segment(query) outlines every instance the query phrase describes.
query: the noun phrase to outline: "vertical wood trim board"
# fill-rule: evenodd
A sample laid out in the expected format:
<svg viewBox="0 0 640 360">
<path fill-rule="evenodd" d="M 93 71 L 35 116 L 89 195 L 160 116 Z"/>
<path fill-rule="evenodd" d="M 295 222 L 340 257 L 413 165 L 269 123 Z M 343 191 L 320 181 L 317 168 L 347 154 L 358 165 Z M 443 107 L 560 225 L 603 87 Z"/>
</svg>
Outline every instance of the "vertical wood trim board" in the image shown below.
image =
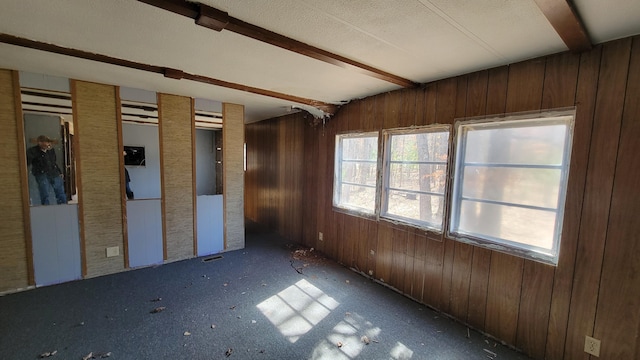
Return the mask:
<svg viewBox="0 0 640 360">
<path fill-rule="evenodd" d="M 197 208 L 196 171 L 196 140 L 195 117 L 195 100 L 191 97 L 191 106 L 190 110 L 191 124 L 191 149 L 192 159 L 191 157 L 192 165 L 192 202 L 193 224 L 193 256 L 197 257 L 198 253 L 197 240 Z"/>
<path fill-rule="evenodd" d="M 124 245 L 122 220 L 121 161 L 122 154 L 119 143 L 116 89 L 112 86 L 79 81 L 73 81 L 74 118 L 77 143 L 77 160 L 80 165 L 79 177 L 81 209 L 80 218 L 86 261 L 86 276 L 91 277 L 113 273 L 123 270 L 124 262 L 123 250 L 115 257 L 106 258 L 106 248 L 118 246 L 121 251 Z"/>
<path fill-rule="evenodd" d="M 78 122 L 77 95 L 77 82 L 74 80 L 70 80 L 70 89 L 72 101 L 72 118 L 74 131 L 73 144 L 73 149 L 75 150 L 76 172 L 76 180 L 78 203 L 78 213 L 79 231 L 81 260 L 81 273 L 83 277 L 87 277 L 87 263 L 85 234 L 84 221 L 84 215 L 82 178 L 81 173 L 82 173 L 81 150 L 79 144 L 78 133 L 77 129 L 79 128 Z"/>
<path fill-rule="evenodd" d="M 159 122 L 161 150 L 162 195 L 163 203 L 163 226 L 165 230 L 164 237 L 166 241 L 166 261 L 174 261 L 193 257 L 194 251 L 194 216 L 193 207 L 194 195 L 193 179 L 192 112 L 191 98 L 165 94 L 158 94 L 158 107 L 162 109 L 159 115 Z"/>
<path fill-rule="evenodd" d="M 3 197 L 3 204 L 4 212 L 0 228 L 0 292 L 23 288 L 30 284 L 30 273 L 28 259 L 30 255 L 27 248 L 27 237 L 25 231 L 25 213 L 24 206 L 28 206 L 28 200 L 25 204 L 23 194 L 26 184 L 23 183 L 23 170 L 26 175 L 26 164 L 21 164 L 21 158 L 25 156 L 21 139 L 18 128 L 18 119 L 21 115 L 21 108 L 17 107 L 15 73 L 8 70 L 0 70 L 0 131 L 3 135 L 3 150 L 0 154 L 0 187 L 5 190 Z M 19 82 L 17 92 L 19 93 Z"/>
<path fill-rule="evenodd" d="M 224 239 L 225 251 L 233 250 L 245 248 L 244 225 L 244 140 L 244 107 L 240 105 L 227 103 L 223 103 L 223 141 L 224 157 L 223 164 L 224 214 Z"/>
<path fill-rule="evenodd" d="M 118 143 L 120 171 L 120 187 L 122 215 L 123 246 L 124 264 L 124 268 L 129 268 L 128 233 L 127 208 L 127 198 L 125 188 L 126 177 L 125 172 L 124 157 L 122 153 L 124 149 L 122 123 L 122 109 L 120 93 L 120 87 L 116 87 L 117 128 L 118 138 Z"/>
</svg>

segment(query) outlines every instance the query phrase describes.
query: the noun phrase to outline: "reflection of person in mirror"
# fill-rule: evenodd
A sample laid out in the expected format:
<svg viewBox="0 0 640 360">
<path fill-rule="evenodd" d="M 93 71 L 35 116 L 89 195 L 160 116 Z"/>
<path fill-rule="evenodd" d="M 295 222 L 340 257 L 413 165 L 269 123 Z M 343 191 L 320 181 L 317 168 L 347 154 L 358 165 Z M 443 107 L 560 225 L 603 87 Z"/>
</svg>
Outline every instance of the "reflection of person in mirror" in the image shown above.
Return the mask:
<svg viewBox="0 0 640 360">
<path fill-rule="evenodd" d="M 44 135 L 40 135 L 37 139 L 38 144 L 32 147 L 27 150 L 27 164 L 31 166 L 31 171 L 37 182 L 42 205 L 49 205 L 49 195 L 50 187 L 52 187 L 56 196 L 57 204 L 67 204 L 67 198 L 64 190 L 63 179 L 63 175 L 56 162 L 56 154 L 51 145 L 52 140 Z"/>
<path fill-rule="evenodd" d="M 134 194 L 130 187 L 130 183 L 131 179 L 127 169 L 125 168 L 125 180 L 126 188 L 125 186 L 127 199 L 134 199 Z M 127 155 L 126 151 L 123 151 L 123 156 L 125 156 Z"/>
</svg>

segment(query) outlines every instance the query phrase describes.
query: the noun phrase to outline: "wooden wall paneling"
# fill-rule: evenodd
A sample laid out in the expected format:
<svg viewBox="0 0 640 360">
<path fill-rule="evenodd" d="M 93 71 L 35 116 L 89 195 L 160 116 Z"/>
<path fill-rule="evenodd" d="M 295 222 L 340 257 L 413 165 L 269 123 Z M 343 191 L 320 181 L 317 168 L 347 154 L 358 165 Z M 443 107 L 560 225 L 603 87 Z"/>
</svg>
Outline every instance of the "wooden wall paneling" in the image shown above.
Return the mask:
<svg viewBox="0 0 640 360">
<path fill-rule="evenodd" d="M 259 222 L 256 215 L 257 211 L 257 205 L 256 198 L 258 193 L 261 189 L 261 186 L 256 182 L 257 172 L 257 153 L 256 149 L 257 143 L 257 138 L 256 136 L 257 128 L 256 124 L 245 125 L 245 139 L 247 146 L 247 170 L 245 174 L 245 216 L 250 220 L 254 222 Z"/>
<path fill-rule="evenodd" d="M 402 293 L 406 293 L 404 287 L 405 283 L 404 279 L 406 270 L 407 259 L 407 230 L 405 226 L 394 226 L 392 233 L 391 256 L 391 269 L 389 279 L 388 281 L 390 285 L 397 289 Z"/>
<path fill-rule="evenodd" d="M 413 274 L 411 278 L 412 284 L 411 289 L 412 287 L 411 297 L 422 303 L 427 303 L 423 298 L 423 291 L 425 280 L 424 281 L 425 271 L 425 266 L 427 243 L 433 240 L 427 240 L 426 236 L 421 231 L 415 231 L 414 234 L 415 241 L 414 242 L 414 257 Z"/>
<path fill-rule="evenodd" d="M 543 358 L 545 353 L 546 339 L 551 298 L 555 268 L 529 259 L 524 260 L 523 274 L 516 340 L 516 346 L 522 349 L 527 353 L 538 358 Z M 547 98 L 550 105 L 558 104 L 564 99 L 566 106 L 572 105 L 572 100 L 575 89 L 576 79 L 558 79 L 553 76 L 559 71 L 554 61 L 545 61 L 541 59 L 527 62 L 526 70 L 518 71 L 514 67 L 510 73 L 510 84 L 511 76 L 518 77 L 522 84 L 535 84 L 524 95 L 531 98 L 530 102 L 519 100 L 517 95 L 508 94 L 508 106 L 517 106 L 512 103 L 516 102 L 530 110 L 540 110 L 543 103 L 544 91 L 552 94 L 553 99 Z M 568 80 L 569 95 L 561 98 L 558 94 L 565 89 L 565 84 L 559 85 L 559 80 Z"/>
<path fill-rule="evenodd" d="M 410 226 L 407 230 L 407 235 L 405 261 L 405 266 L 403 286 L 403 293 L 414 299 L 413 292 L 413 280 L 415 273 L 415 269 L 414 269 L 416 261 L 415 258 L 415 251 L 416 229 Z"/>
<path fill-rule="evenodd" d="M 4 136 L 2 154 L 0 154 L 0 166 L 4 169 L 0 173 L 0 186 L 6 190 L 3 199 L 4 214 L 0 227 L 0 293 L 26 287 L 30 284 L 34 284 L 29 216 L 28 185 L 25 181 L 27 173 L 24 139 L 24 129 L 23 125 L 18 74 L 9 70 L 0 70 L 0 130 Z"/>
<path fill-rule="evenodd" d="M 342 263 L 346 266 L 350 268 L 354 267 L 356 265 L 357 255 L 355 249 L 358 244 L 366 241 L 366 237 L 360 233 L 360 218 L 352 216 L 344 216 L 344 225 L 342 241 L 343 247 Z"/>
<path fill-rule="evenodd" d="M 514 344 L 516 339 L 519 306 L 522 282 L 523 262 L 521 258 L 506 254 L 497 252 L 493 252 L 491 259 L 486 310 L 485 324 L 485 328 L 487 332 L 510 344 Z"/>
<path fill-rule="evenodd" d="M 342 213 L 336 212 L 334 216 L 336 220 L 336 224 L 338 227 L 336 235 L 335 250 L 337 260 L 344 265 L 350 264 L 350 259 L 346 259 L 346 254 L 352 253 L 344 248 L 352 247 L 354 239 L 348 236 L 348 231 L 346 228 L 350 226 L 352 216 Z M 352 115 L 351 107 L 346 107 L 334 121 L 335 129 L 336 134 L 341 133 L 345 133 L 349 131 L 349 122 Z M 333 170 L 331 174 L 333 177 Z"/>
<path fill-rule="evenodd" d="M 417 88 L 413 90 L 415 93 L 415 113 L 413 126 L 417 126 L 425 124 L 426 100 L 425 92 L 424 88 Z"/>
<path fill-rule="evenodd" d="M 276 146 L 274 150 L 278 157 L 279 168 L 271 168 L 277 178 L 277 182 L 274 191 L 274 210 L 277 215 L 275 219 L 277 226 L 277 232 L 288 240 L 290 240 L 286 225 L 289 220 L 289 214 L 290 208 L 286 200 L 290 193 L 290 182 L 291 174 L 290 164 L 291 158 L 288 150 L 289 146 L 287 136 L 288 126 L 281 116 L 274 123 L 277 129 Z"/>
<path fill-rule="evenodd" d="M 450 282 L 450 313 L 459 319 L 466 319 L 469 303 L 469 294 L 473 247 L 471 245 L 449 239 L 445 239 L 446 249 L 451 246 L 449 243 L 453 244 L 453 251 L 449 250 L 452 254 L 451 263 L 452 268 Z M 462 76 L 457 78 L 457 88 L 455 118 L 467 117 L 467 109 L 469 76 Z M 449 218 L 449 206 L 445 211 L 445 218 Z M 445 262 L 448 257 L 445 254 Z M 453 120 L 450 124 L 454 125 Z"/>
<path fill-rule="evenodd" d="M 327 206 L 332 206 L 332 199 L 333 195 L 330 191 L 328 182 L 333 180 L 333 176 L 327 176 L 328 173 L 333 174 L 333 168 L 329 168 L 329 164 L 327 160 L 327 154 L 336 150 L 328 147 L 328 135 L 326 135 L 324 125 L 320 124 L 313 129 L 317 140 L 316 144 L 317 160 L 316 164 L 310 165 L 316 167 L 311 170 L 317 177 L 316 201 L 317 231 L 319 232 L 326 233 L 329 227 L 325 225 L 325 212 Z M 317 240 L 317 244 L 316 248 L 321 252 L 326 253 L 325 241 Z M 314 238 L 318 239 L 318 234 L 314 234 Z"/>
<path fill-rule="evenodd" d="M 407 88 L 399 91 L 400 95 L 400 103 L 398 115 L 397 127 L 408 127 L 412 126 L 416 124 L 416 119 L 417 115 L 416 108 L 416 98 L 420 93 L 413 88 Z"/>
<path fill-rule="evenodd" d="M 549 327 L 547 335 L 546 358 L 553 359 L 559 359 L 563 357 L 566 338 L 577 246 L 581 219 L 586 174 L 589 157 L 589 151 L 594 112 L 601 53 L 602 46 L 598 46 L 589 52 L 582 53 L 577 60 L 579 68 L 575 95 L 576 113 L 570 168 L 566 198 L 563 231 L 558 263 L 555 272 L 549 318 Z M 565 72 L 573 73 L 571 60 L 566 59 Z M 547 103 L 543 95 L 543 106 Z M 565 76 L 556 72 L 555 76 Z M 562 99 L 565 95 L 559 95 Z"/>
<path fill-rule="evenodd" d="M 383 94 L 381 97 L 384 103 L 384 108 L 382 113 L 384 117 L 383 120 L 383 124 L 382 128 L 385 129 L 395 128 L 398 127 L 399 121 L 400 106 L 402 98 L 401 91 L 394 91 Z"/>
<path fill-rule="evenodd" d="M 361 100 L 362 101 L 361 108 L 361 126 L 363 131 L 376 131 L 380 129 L 381 119 L 380 113 L 376 113 L 376 106 L 377 100 L 379 96 L 372 96 Z"/>
<path fill-rule="evenodd" d="M 631 44 L 631 38 L 608 43 L 603 46 L 595 107 L 594 120 L 590 144 L 589 162 L 588 163 L 575 267 L 567 336 L 565 347 L 565 358 L 580 358 L 584 356 L 584 336 L 593 334 L 601 275 L 596 269 L 601 269 L 602 265 L 615 169 L 615 162 L 619 139 L 626 80 L 628 69 Z"/>
<path fill-rule="evenodd" d="M 472 326 L 478 329 L 484 329 L 484 320 L 486 308 L 486 301 L 491 251 L 480 247 L 472 247 L 468 272 L 469 272 L 468 285 L 468 302 L 466 314 L 460 314 L 459 319 L 465 319 Z M 477 117 L 485 114 L 487 106 L 487 92 L 489 72 L 485 70 L 468 75 L 467 92 L 465 114 L 466 117 Z M 464 285 L 464 281 L 458 280 L 458 288 Z M 460 313 L 461 309 L 456 305 L 453 310 Z M 455 271 L 456 277 L 458 273 L 464 274 L 464 268 L 463 271 Z M 467 264 L 466 259 L 463 258 L 462 265 Z M 459 257 L 468 255 L 462 252 Z M 454 304 L 460 303 L 457 299 Z M 458 259 L 458 252 L 456 256 Z"/>
<path fill-rule="evenodd" d="M 555 272 L 555 268 L 529 260 L 525 260 L 518 330 L 516 345 L 529 354 L 537 358 L 543 358 L 545 354 L 553 285 Z M 575 95 L 578 71 L 578 62 L 579 56 L 571 53 L 548 57 L 545 68 L 541 109 L 546 109 L 572 106 L 575 101 Z M 566 222 L 564 226 L 572 226 Z M 571 289 L 565 289 L 568 293 Z"/>
<path fill-rule="evenodd" d="M 353 256 L 354 260 L 353 265 L 356 270 L 365 274 L 367 274 L 368 268 L 367 269 L 369 250 L 369 229 L 371 220 L 363 218 L 357 218 L 358 232 L 358 241 L 355 242 L 354 247 L 354 251 Z"/>
<path fill-rule="evenodd" d="M 376 278 L 383 282 L 388 283 L 390 282 L 391 274 L 391 269 L 393 261 L 392 255 L 393 247 L 393 228 L 389 222 L 381 221 L 378 225 L 378 234 L 377 248 L 375 252 L 376 258 L 376 266 L 375 268 Z"/>
<path fill-rule="evenodd" d="M 507 92 L 509 79 L 509 67 L 503 66 L 504 67 L 493 68 L 488 71 L 487 97 L 486 104 L 486 114 L 491 115 L 505 113 L 506 109 Z"/>
<path fill-rule="evenodd" d="M 525 259 L 522 280 L 522 286 L 519 310 L 516 342 L 516 346 L 529 355 L 539 359 L 544 358 L 547 338 L 548 323 L 553 282 L 555 267 Z"/>
<path fill-rule="evenodd" d="M 423 298 L 424 303 L 440 310 L 442 306 L 442 295 L 443 263 L 444 245 L 443 241 L 434 240 L 427 237 L 425 263 L 424 267 Z"/>
<path fill-rule="evenodd" d="M 429 84 L 425 87 L 423 100 L 424 98 L 424 113 L 423 122 L 418 125 L 430 125 L 436 123 L 436 109 L 438 89 L 438 83 Z"/>
<path fill-rule="evenodd" d="M 337 257 L 337 250 L 336 248 L 338 232 L 337 216 L 332 206 L 333 192 L 333 187 L 335 149 L 336 121 L 335 120 L 327 122 L 324 128 L 326 136 L 326 147 L 324 150 L 326 153 L 327 170 L 324 174 L 326 181 L 326 191 L 324 195 L 326 198 L 325 209 L 323 209 L 326 223 L 324 239 L 325 252 L 334 259 L 339 260 Z"/>
<path fill-rule="evenodd" d="M 317 146 L 317 138 L 313 129 L 306 119 L 303 126 L 304 138 L 304 154 L 303 171 L 304 171 L 302 216 L 303 244 L 309 247 L 316 247 L 317 235 L 317 215 L 316 208 L 317 198 L 315 192 L 318 186 L 317 183 L 318 176 L 314 171 L 316 168 L 316 162 L 318 157 Z"/>
<path fill-rule="evenodd" d="M 367 264 L 366 271 L 368 275 L 374 278 L 378 277 L 376 270 L 377 256 L 378 232 L 378 223 L 374 221 L 367 221 L 368 228 L 367 255 Z"/>
<path fill-rule="evenodd" d="M 509 70 L 506 109 L 507 113 L 539 110 L 542 102 L 542 93 L 545 67 L 546 63 L 543 57 L 510 65 Z"/>
<path fill-rule="evenodd" d="M 640 120 L 640 35 L 633 38 L 631 58 L 625 98 L 620 140 L 617 155 L 617 160 L 607 235 L 594 331 L 593 335 L 602 341 L 600 357 L 604 359 L 625 359 L 640 358 L 640 347 L 638 343 L 640 332 L 640 314 L 637 310 L 640 306 L 640 242 L 639 236 L 640 228 L 638 217 L 640 210 L 640 192 L 637 185 L 640 174 Z"/>
<path fill-rule="evenodd" d="M 472 258 L 469 292 L 469 302 L 467 318 L 467 322 L 476 329 L 485 329 L 485 322 L 487 299 L 489 276 L 491 264 L 491 251 L 483 248 L 475 247 L 473 251 Z"/>
<path fill-rule="evenodd" d="M 436 109 L 436 122 L 439 124 L 453 124 L 457 110 L 457 105 L 459 96 L 458 91 L 458 78 L 450 78 L 438 82 L 437 90 Z M 443 250 L 441 255 L 443 259 L 441 287 L 440 292 L 440 309 L 445 312 L 450 313 L 451 295 L 451 286 L 453 267 L 453 262 L 455 243 L 454 241 L 443 237 Z"/>
<path fill-rule="evenodd" d="M 163 218 L 164 235 L 166 247 L 165 260 L 174 261 L 193 257 L 193 241 L 194 237 L 193 226 L 194 222 L 193 203 L 192 153 L 193 149 L 191 142 L 192 138 L 191 98 L 158 93 L 159 129 L 161 145 L 161 158 Z M 224 184 L 225 192 L 229 185 L 225 180 Z M 226 157 L 228 149 L 223 145 Z M 229 219 L 225 215 L 225 224 Z"/>
<path fill-rule="evenodd" d="M 122 215 L 122 190 L 120 184 L 120 160 L 122 154 L 118 144 L 116 89 L 112 86 L 73 80 L 71 84 L 74 116 L 75 145 L 78 170 L 79 213 L 81 233 L 81 241 L 84 245 L 85 266 L 83 275 L 89 277 L 98 276 L 118 272 L 124 269 L 125 260 L 123 252 L 114 257 L 106 258 L 106 248 L 116 246 L 122 250 L 124 245 Z"/>
</svg>

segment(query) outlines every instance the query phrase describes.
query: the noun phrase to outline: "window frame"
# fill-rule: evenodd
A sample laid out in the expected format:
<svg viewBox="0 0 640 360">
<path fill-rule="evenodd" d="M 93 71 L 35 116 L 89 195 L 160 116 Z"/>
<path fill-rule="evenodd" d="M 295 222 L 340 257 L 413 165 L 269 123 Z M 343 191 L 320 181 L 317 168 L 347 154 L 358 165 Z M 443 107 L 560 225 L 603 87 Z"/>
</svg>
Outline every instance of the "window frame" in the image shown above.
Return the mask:
<svg viewBox="0 0 640 360">
<path fill-rule="evenodd" d="M 381 193 L 379 197 L 380 205 L 379 218 L 395 223 L 400 223 L 440 235 L 444 233 L 445 226 L 448 212 L 449 175 L 452 140 L 452 126 L 447 124 L 434 124 L 423 126 L 407 128 L 386 129 L 382 131 L 383 150 L 382 155 L 382 170 Z M 390 182 L 391 162 L 403 164 L 422 164 L 424 163 L 446 165 L 444 189 L 442 195 L 443 202 L 442 217 L 439 229 L 427 222 L 388 213 L 389 197 L 390 190 L 403 191 L 407 190 L 399 189 L 391 189 Z M 392 161 L 391 157 L 391 143 L 393 135 L 421 134 L 438 133 L 447 131 L 447 160 L 443 162 L 432 162 Z M 438 194 L 420 191 L 407 191 L 413 193 L 441 196 Z"/>
<path fill-rule="evenodd" d="M 483 119 L 460 119 L 455 121 L 453 147 L 454 153 L 450 155 L 450 178 L 449 213 L 447 217 L 446 236 L 454 240 L 487 248 L 520 257 L 556 266 L 559 259 L 563 225 L 566 210 L 565 208 L 567 191 L 569 184 L 569 177 L 573 144 L 573 135 L 575 127 L 575 109 L 496 117 Z M 533 164 L 514 164 L 514 167 L 523 168 L 559 168 L 560 174 L 557 205 L 554 211 L 555 215 L 554 233 L 550 250 L 506 239 L 500 239 L 481 234 L 467 232 L 459 230 L 460 210 L 463 198 L 462 193 L 464 178 L 464 155 L 466 151 L 466 134 L 470 131 L 463 128 L 468 127 L 494 126 L 497 128 L 506 129 L 518 127 L 529 127 L 525 124 L 554 124 L 566 124 L 562 162 L 559 166 L 546 165 L 540 166 Z M 499 126 L 502 124 L 513 124 L 516 126 Z M 498 202 L 507 205 L 516 203 Z M 521 204 L 517 207 L 528 208 Z M 534 205 L 530 208 L 542 208 Z M 566 121 L 561 119 L 569 117 Z"/>
<path fill-rule="evenodd" d="M 334 169 L 333 180 L 332 203 L 332 207 L 335 211 L 344 213 L 355 216 L 376 220 L 379 218 L 380 198 L 381 155 L 380 131 L 359 131 L 355 132 L 336 133 L 335 137 L 334 150 Z M 355 138 L 364 138 L 376 136 L 377 152 L 375 164 L 376 164 L 376 178 L 375 191 L 374 208 L 372 212 L 365 211 L 366 209 L 341 204 L 336 201 L 342 197 L 337 194 L 341 194 L 341 184 L 343 183 L 339 177 L 342 173 L 342 139 Z M 362 185 L 355 184 L 357 187 Z"/>
</svg>

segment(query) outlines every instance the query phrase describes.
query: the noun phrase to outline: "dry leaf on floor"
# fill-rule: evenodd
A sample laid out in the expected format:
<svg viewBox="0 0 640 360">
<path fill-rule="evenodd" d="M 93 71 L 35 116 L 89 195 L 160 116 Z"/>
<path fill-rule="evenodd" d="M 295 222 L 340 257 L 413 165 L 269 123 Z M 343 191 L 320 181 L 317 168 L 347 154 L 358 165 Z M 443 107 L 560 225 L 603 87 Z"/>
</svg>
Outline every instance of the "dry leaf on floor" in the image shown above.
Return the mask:
<svg viewBox="0 0 640 360">
<path fill-rule="evenodd" d="M 368 337 L 366 336 L 362 336 L 361 339 L 361 341 L 367 345 L 371 342 L 370 341 Z"/>
<path fill-rule="evenodd" d="M 88 360 L 92 358 L 93 356 L 93 352 L 90 352 L 90 353 L 83 357 L 82 360 Z"/>
<path fill-rule="evenodd" d="M 186 331 L 182 334 L 185 336 L 189 336 L 192 334 L 190 332 Z"/>
<path fill-rule="evenodd" d="M 337 342 L 337 345 L 340 349 L 343 345 L 343 343 L 341 342 Z"/>
<path fill-rule="evenodd" d="M 108 352 L 104 353 L 97 353 L 92 357 L 97 358 L 107 358 L 111 356 L 112 354 L 111 352 Z"/>
<path fill-rule="evenodd" d="M 234 310 L 236 307 L 236 305 L 232 306 L 228 309 Z"/>
<path fill-rule="evenodd" d="M 217 325 L 213 324 L 211 326 L 212 329 L 216 328 L 216 326 Z"/>
<path fill-rule="evenodd" d="M 165 307 L 158 307 L 154 309 L 149 313 L 158 313 L 163 311 L 167 308 Z"/>
<path fill-rule="evenodd" d="M 162 300 L 162 299 L 163 298 L 160 297 L 150 300 L 152 302 L 158 302 Z"/>
<path fill-rule="evenodd" d="M 232 354 L 233 350 L 232 348 L 228 348 L 226 352 L 225 353 L 226 356 L 228 357 Z"/>
</svg>

